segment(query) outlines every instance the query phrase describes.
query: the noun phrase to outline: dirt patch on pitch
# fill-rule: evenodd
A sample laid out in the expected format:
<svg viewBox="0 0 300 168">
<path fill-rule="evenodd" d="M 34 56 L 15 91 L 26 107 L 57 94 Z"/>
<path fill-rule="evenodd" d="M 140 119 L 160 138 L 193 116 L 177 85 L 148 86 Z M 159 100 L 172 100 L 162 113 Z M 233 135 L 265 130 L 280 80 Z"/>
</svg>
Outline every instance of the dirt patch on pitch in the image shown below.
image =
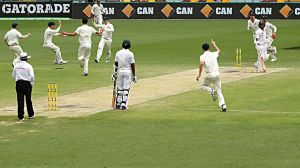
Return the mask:
<svg viewBox="0 0 300 168">
<path fill-rule="evenodd" d="M 112 91 L 112 85 L 107 87 L 102 87 L 97 89 L 89 90 L 62 96 L 58 96 L 58 111 L 48 111 L 47 104 L 47 98 L 37 100 L 33 100 L 35 110 L 38 116 L 57 117 L 74 117 L 87 115 L 112 109 L 111 107 Z M 195 69 L 176 73 L 153 77 L 140 80 L 137 84 L 133 84 L 130 93 L 129 105 L 133 105 L 156 99 L 178 94 L 194 90 L 199 89 L 203 79 L 198 83 L 195 78 L 199 70 Z M 270 73 L 286 70 L 282 68 L 276 68 L 268 69 L 268 73 L 254 73 L 253 68 L 244 68 L 240 71 L 231 67 L 221 67 L 222 84 L 226 83 L 262 75 L 266 75 Z M 0 115 L 16 115 L 16 106 L 12 107 L 7 107 L 0 109 Z"/>
</svg>

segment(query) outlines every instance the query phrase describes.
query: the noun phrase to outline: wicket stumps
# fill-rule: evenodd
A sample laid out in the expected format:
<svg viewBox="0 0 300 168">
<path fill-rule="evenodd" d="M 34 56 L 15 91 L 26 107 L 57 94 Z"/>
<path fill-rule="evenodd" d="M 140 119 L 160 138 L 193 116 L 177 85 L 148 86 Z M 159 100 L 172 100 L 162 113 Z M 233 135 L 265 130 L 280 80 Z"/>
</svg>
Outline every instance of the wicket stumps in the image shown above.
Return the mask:
<svg viewBox="0 0 300 168">
<path fill-rule="evenodd" d="M 243 68 L 242 67 L 242 49 L 241 48 L 237 48 L 236 51 L 236 67 L 239 69 Z"/>
<path fill-rule="evenodd" d="M 57 99 L 57 84 L 55 82 L 52 82 L 48 83 L 48 110 L 52 110 L 53 111 L 57 110 L 58 106 Z"/>
</svg>

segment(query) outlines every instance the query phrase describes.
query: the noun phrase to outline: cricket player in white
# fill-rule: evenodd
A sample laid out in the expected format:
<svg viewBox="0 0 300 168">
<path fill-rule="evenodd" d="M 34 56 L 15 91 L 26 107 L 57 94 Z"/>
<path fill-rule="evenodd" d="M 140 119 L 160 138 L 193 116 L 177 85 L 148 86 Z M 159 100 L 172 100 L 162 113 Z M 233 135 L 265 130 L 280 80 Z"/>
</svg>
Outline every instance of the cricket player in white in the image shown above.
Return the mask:
<svg viewBox="0 0 300 168">
<path fill-rule="evenodd" d="M 54 22 L 50 22 L 48 23 L 48 27 L 45 31 L 44 36 L 44 42 L 43 47 L 48 49 L 52 51 L 56 54 L 56 58 L 54 62 L 55 64 L 59 64 L 61 65 L 66 63 L 69 61 L 64 61 L 62 58 L 60 48 L 53 43 L 52 40 L 53 36 L 59 36 L 60 34 L 59 32 L 61 28 L 61 20 L 59 20 L 59 25 L 57 29 L 55 29 L 55 24 Z"/>
<path fill-rule="evenodd" d="M 122 44 L 123 49 L 119 50 L 116 54 L 115 61 L 115 71 L 113 75 L 112 74 L 112 79 L 115 80 L 117 79 L 117 88 L 116 105 L 116 109 L 120 109 L 125 110 L 127 109 L 127 104 L 130 88 L 131 82 L 137 82 L 137 78 L 135 75 L 135 65 L 134 54 L 128 49 L 132 46 L 129 40 L 124 40 Z"/>
<path fill-rule="evenodd" d="M 94 61 L 97 63 L 99 63 L 99 61 L 102 55 L 104 47 L 108 48 L 107 49 L 107 55 L 106 62 L 107 64 L 110 60 L 111 56 L 111 49 L 112 39 L 112 35 L 114 31 L 114 26 L 110 23 L 109 18 L 105 17 L 104 18 L 104 24 L 103 28 L 100 28 L 100 32 L 102 33 L 102 36 L 100 41 L 98 47 L 97 55 Z"/>
<path fill-rule="evenodd" d="M 272 46 L 273 41 L 276 37 L 277 29 L 277 27 L 270 23 L 268 20 L 267 16 L 263 16 L 263 20 L 265 24 L 265 26 L 264 31 L 266 32 L 267 44 L 267 51 L 271 58 L 271 62 L 275 62 L 277 59 L 276 55 L 277 51 L 277 48 L 274 46 Z"/>
<path fill-rule="evenodd" d="M 257 72 L 266 72 L 265 61 L 268 60 L 267 49 L 267 43 L 266 32 L 264 31 L 265 25 L 263 21 L 262 20 L 259 24 L 259 28 L 255 33 L 255 40 L 256 38 L 255 44 L 257 51 L 258 55 L 258 59 L 254 66 L 255 66 Z"/>
<path fill-rule="evenodd" d="M 98 3 L 98 0 L 94 0 L 95 4 L 93 5 L 91 9 L 91 13 L 93 18 L 93 24 L 95 28 L 101 28 L 103 25 L 103 20 L 104 8 L 102 4 L 101 5 L 100 0 L 99 1 Z"/>
<path fill-rule="evenodd" d="M 200 56 L 199 73 L 196 79 L 198 81 L 202 74 L 203 68 L 205 67 L 206 72 L 206 76 L 203 83 L 202 88 L 203 89 L 211 94 L 213 101 L 215 101 L 219 98 L 219 105 L 224 113 L 227 109 L 224 97 L 221 90 L 221 82 L 219 68 L 217 59 L 218 59 L 220 53 L 220 49 L 217 46 L 215 42 L 211 39 L 211 43 L 213 46 L 217 51 L 213 52 L 209 51 L 210 46 L 208 45 L 210 44 L 204 43 L 202 46 L 203 51 L 204 49 L 204 53 Z M 215 86 L 216 90 L 209 86 L 212 84 Z"/>
<path fill-rule="evenodd" d="M 248 20 L 247 29 L 247 30 L 252 32 L 253 36 L 253 40 L 255 41 L 255 33 L 258 28 L 258 27 L 260 20 L 256 19 L 254 13 L 251 13 L 250 15 L 250 19 Z"/>
<path fill-rule="evenodd" d="M 15 57 L 12 64 L 13 66 L 18 62 L 20 61 L 20 54 L 24 52 L 19 44 L 19 38 L 25 39 L 29 37 L 30 35 L 30 33 L 29 33 L 26 35 L 22 35 L 18 30 L 18 25 L 17 23 L 13 23 L 12 25 L 12 29 L 7 32 L 4 37 L 4 40 L 7 45 L 13 53 Z M 29 56 L 28 58 L 30 58 Z"/>
<path fill-rule="evenodd" d="M 80 67 L 83 67 L 84 69 L 83 75 L 86 76 L 88 76 L 88 65 L 91 52 L 92 40 L 92 38 L 91 40 L 93 34 L 98 34 L 98 35 L 102 34 L 94 29 L 94 28 L 87 25 L 88 21 L 85 17 L 84 19 L 83 17 L 82 22 L 83 25 L 77 28 L 75 32 L 71 33 L 64 32 L 61 34 L 69 36 L 75 36 L 79 35 L 79 42 L 80 44 L 78 52 L 78 59 L 80 63 Z"/>
</svg>

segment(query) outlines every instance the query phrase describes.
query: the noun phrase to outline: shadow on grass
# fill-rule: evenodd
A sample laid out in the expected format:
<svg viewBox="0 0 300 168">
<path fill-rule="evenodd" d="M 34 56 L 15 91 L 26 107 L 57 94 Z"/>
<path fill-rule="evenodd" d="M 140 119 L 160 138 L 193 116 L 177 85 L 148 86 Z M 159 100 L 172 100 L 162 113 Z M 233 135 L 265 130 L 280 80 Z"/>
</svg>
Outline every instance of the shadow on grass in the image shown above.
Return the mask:
<svg viewBox="0 0 300 168">
<path fill-rule="evenodd" d="M 283 48 L 281 49 L 290 50 L 300 50 L 300 46 L 298 46 L 294 47 Z"/>
</svg>

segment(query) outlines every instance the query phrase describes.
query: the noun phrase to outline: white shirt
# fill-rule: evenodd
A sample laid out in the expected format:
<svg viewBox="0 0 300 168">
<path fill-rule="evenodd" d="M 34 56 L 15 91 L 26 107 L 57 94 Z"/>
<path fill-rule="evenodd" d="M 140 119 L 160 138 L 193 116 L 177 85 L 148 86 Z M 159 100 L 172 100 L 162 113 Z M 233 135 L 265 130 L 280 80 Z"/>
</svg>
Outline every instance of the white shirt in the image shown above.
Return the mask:
<svg viewBox="0 0 300 168">
<path fill-rule="evenodd" d="M 104 25 L 103 30 L 104 28 L 104 32 L 102 34 L 102 38 L 107 39 L 112 39 L 112 33 L 114 32 L 114 28 L 112 24 L 111 23 L 107 23 L 109 24 Z"/>
<path fill-rule="evenodd" d="M 205 51 L 200 57 L 200 62 L 204 62 L 205 66 L 206 73 L 206 77 L 209 78 L 215 77 L 220 75 L 218 61 L 217 63 L 217 59 L 219 55 L 219 54 L 216 50 L 215 52 Z"/>
<path fill-rule="evenodd" d="M 268 22 L 267 23 L 266 21 L 264 30 L 266 33 L 267 38 L 271 38 L 272 34 L 277 32 L 277 27 L 272 24 Z"/>
<path fill-rule="evenodd" d="M 56 36 L 60 35 L 59 34 L 60 28 L 59 26 L 58 28 L 54 30 L 48 27 L 45 31 L 44 36 L 44 45 L 46 45 L 53 44 L 52 39 L 53 35 Z"/>
<path fill-rule="evenodd" d="M 97 32 L 94 28 L 89 26 L 85 24 L 77 28 L 75 32 L 79 35 L 79 42 L 81 46 L 86 46 L 84 45 L 91 46 L 92 42 L 91 38 L 93 34 Z"/>
<path fill-rule="evenodd" d="M 102 4 L 98 5 L 100 4 L 94 4 L 91 9 L 91 13 L 95 16 L 99 16 L 103 14 L 104 8 Z"/>
<path fill-rule="evenodd" d="M 262 46 L 267 44 L 266 33 L 265 31 L 259 28 L 255 33 L 255 40 L 256 38 L 255 42 L 256 46 Z"/>
<path fill-rule="evenodd" d="M 122 49 L 120 50 L 116 53 L 115 62 L 118 62 L 118 71 L 121 72 L 126 72 L 130 71 L 131 73 L 131 64 L 135 63 L 134 56 L 134 54 L 130 51 L 127 49 Z"/>
<path fill-rule="evenodd" d="M 259 27 L 259 24 L 260 20 L 256 19 L 252 22 L 250 18 L 248 21 L 247 30 L 251 30 L 253 34 L 254 34 Z"/>
<path fill-rule="evenodd" d="M 31 65 L 25 61 L 19 61 L 19 62 L 15 64 L 13 71 L 12 76 L 15 80 L 15 81 L 22 80 L 26 81 L 30 81 L 33 86 L 35 78 L 34 75 L 34 71 Z"/>
<path fill-rule="evenodd" d="M 24 36 L 16 29 L 12 29 L 6 33 L 4 37 L 4 38 L 7 42 L 9 46 L 18 45 L 19 45 L 18 38 L 26 38 L 29 36 L 25 35 Z"/>
</svg>

